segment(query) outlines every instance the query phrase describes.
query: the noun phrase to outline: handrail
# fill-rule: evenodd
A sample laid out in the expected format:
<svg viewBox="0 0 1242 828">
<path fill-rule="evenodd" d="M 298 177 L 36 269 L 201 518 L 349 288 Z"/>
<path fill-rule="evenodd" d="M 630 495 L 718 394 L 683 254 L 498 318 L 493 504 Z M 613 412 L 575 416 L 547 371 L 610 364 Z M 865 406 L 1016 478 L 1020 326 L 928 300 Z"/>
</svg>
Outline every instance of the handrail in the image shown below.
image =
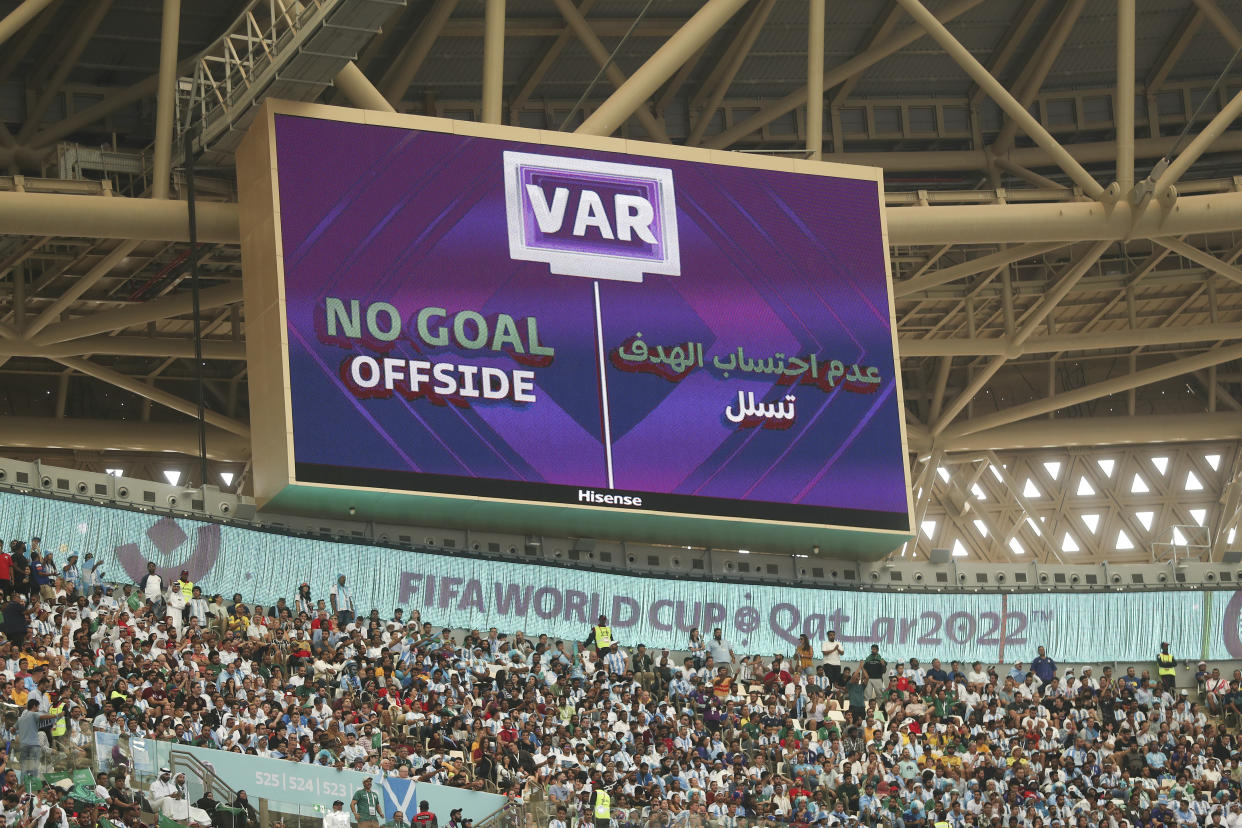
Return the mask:
<svg viewBox="0 0 1242 828">
<path fill-rule="evenodd" d="M 526 823 L 521 812 L 524 811 L 524 805 L 518 800 L 509 800 L 505 804 L 475 823 L 475 828 L 502 828 L 502 826 L 522 826 Z M 506 815 L 517 817 L 505 822 Z M 513 814 L 514 810 L 518 813 Z"/>
<path fill-rule="evenodd" d="M 228 785 L 217 775 L 213 769 L 193 755 L 185 751 L 173 749 L 169 753 L 170 767 L 175 771 L 178 765 L 184 765 L 197 773 L 203 783 L 205 790 L 212 791 L 222 791 L 227 795 L 223 801 L 231 804 L 236 798 L 237 792 Z"/>
</svg>

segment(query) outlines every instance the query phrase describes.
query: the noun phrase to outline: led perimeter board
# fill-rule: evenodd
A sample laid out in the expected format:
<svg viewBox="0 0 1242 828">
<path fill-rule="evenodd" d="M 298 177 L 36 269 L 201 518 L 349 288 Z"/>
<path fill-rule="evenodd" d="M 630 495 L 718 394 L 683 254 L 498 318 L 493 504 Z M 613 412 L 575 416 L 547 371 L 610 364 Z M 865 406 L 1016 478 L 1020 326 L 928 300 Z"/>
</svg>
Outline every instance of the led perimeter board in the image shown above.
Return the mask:
<svg viewBox="0 0 1242 828">
<path fill-rule="evenodd" d="M 897 547 L 910 535 L 910 501 L 879 170 L 282 102 L 268 102 L 237 152 L 256 495 L 263 507 L 340 513 L 352 506 L 360 517 L 533 534 L 565 534 L 716 546 L 831 550 L 870 558 Z"/>
</svg>

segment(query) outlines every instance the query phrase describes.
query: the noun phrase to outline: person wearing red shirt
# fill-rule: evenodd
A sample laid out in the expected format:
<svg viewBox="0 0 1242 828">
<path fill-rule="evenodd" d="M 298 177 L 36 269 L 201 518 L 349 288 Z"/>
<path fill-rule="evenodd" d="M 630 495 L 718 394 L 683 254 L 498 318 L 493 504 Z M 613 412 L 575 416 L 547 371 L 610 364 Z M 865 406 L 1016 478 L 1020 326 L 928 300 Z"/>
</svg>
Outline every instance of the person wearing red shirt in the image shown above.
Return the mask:
<svg viewBox="0 0 1242 828">
<path fill-rule="evenodd" d="M 903 665 L 897 664 L 897 674 L 894 679 L 896 689 L 903 694 L 903 698 L 914 690 L 914 686 L 908 675 L 904 674 L 903 669 Z"/>
<path fill-rule="evenodd" d="M 0 592 L 8 593 L 12 591 L 12 567 L 13 569 L 12 555 L 4 549 L 2 543 L 0 543 Z"/>
</svg>

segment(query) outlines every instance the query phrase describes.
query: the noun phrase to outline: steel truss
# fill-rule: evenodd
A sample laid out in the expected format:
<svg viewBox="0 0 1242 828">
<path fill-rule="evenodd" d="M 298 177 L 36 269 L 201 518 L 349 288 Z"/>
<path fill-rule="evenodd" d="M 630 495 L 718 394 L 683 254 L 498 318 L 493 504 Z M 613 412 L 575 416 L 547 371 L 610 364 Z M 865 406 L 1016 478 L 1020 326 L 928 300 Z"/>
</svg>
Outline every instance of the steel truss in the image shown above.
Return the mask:
<svg viewBox="0 0 1242 828">
<path fill-rule="evenodd" d="M 980 560 L 1011 559 L 1014 539 L 1030 557 L 1141 558 L 1169 526 L 1196 523 L 1190 509 L 1206 509 L 1212 556 L 1221 554 L 1242 496 L 1237 456 L 1242 424 L 1242 178 L 1234 176 L 1242 131 L 1229 129 L 1242 107 L 1237 78 L 1225 78 L 1197 120 L 1193 114 L 1225 62 L 1205 68 L 1199 54 L 1227 55 L 1242 44 L 1233 9 L 1209 0 L 1184 0 L 1157 54 L 1134 48 L 1151 26 L 1133 0 L 1117 0 L 1111 17 L 1083 2 L 988 4 L 975 0 L 862 0 L 846 9 L 828 4 L 826 27 L 813 26 L 823 0 L 717 0 L 668 4 L 637 22 L 609 0 L 405 4 L 397 0 L 253 0 L 193 54 L 177 53 L 179 0 L 150 0 L 150 13 L 162 15 L 159 66 L 135 67 L 134 78 L 103 87 L 79 76 L 94 43 L 125 10 L 103 3 L 60 35 L 57 3 L 27 0 L 0 21 L 0 43 L 11 39 L 0 77 L 22 77 L 33 95 L 26 120 L 0 128 L 0 314 L 0 401 L 7 405 L 6 446 L 52 445 L 43 418 L 77 424 L 64 450 L 191 450 L 186 423 L 192 348 L 185 278 L 187 219 L 177 156 L 181 131 L 196 123 L 206 155 L 197 210 L 209 408 L 217 458 L 245 462 L 244 321 L 231 149 L 248 114 L 265 94 L 559 130 L 597 70 L 603 78 L 569 122 L 578 131 L 878 165 L 886 168 L 889 235 L 909 435 L 920 489 L 920 519 L 938 522 L 937 535 L 917 538 L 909 554 L 959 541 Z M 954 91 L 927 95 L 875 80 L 921 59 L 957 75 Z M 1167 454 L 1172 475 L 1195 471 L 1205 488 L 1190 493 L 1153 475 L 1148 493 L 1121 491 L 1117 482 Z M 88 138 L 141 103 L 154 111 L 154 135 L 135 129 L 108 148 Z M 1065 80 L 1071 53 L 1088 62 L 1089 83 Z M 1071 480 L 1088 479 L 1099 501 L 1064 490 Z M 40 45 L 52 36 L 62 64 L 39 59 Z M 858 35 L 846 54 L 837 34 L 852 24 Z M 993 42 L 968 47 L 962 38 L 985 29 Z M 153 426 L 144 439 L 122 424 L 129 418 Z M 774 86 L 771 67 L 784 58 L 785 81 Z M 1081 514 L 1099 514 L 1098 530 L 1084 531 Z M 1101 477 L 1098 459 L 1114 458 L 1115 474 Z M 1135 510 L 1153 512 L 1150 529 L 1136 524 Z M 1095 57 L 1083 59 L 1080 37 L 1091 37 Z M 1222 457 L 1219 469 L 1203 467 L 1209 449 Z M 1117 48 L 1099 48 L 1102 26 Z M 1115 548 L 1124 530 L 1136 549 Z M 1130 448 L 1092 448 L 1118 440 Z M 1063 464 L 1057 479 L 1044 463 Z M 1029 479 L 1041 495 L 1023 495 Z M 1067 532 L 1079 551 L 1064 551 Z"/>
</svg>

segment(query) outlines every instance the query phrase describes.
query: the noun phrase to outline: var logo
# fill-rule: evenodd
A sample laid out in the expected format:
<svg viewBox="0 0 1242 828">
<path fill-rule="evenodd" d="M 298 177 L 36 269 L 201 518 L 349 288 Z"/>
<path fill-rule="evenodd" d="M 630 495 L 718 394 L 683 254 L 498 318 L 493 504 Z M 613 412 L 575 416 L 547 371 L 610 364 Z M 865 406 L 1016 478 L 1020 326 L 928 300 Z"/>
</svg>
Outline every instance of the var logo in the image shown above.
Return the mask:
<svg viewBox="0 0 1242 828">
<path fill-rule="evenodd" d="M 507 224 L 511 259 L 548 263 L 553 274 L 637 282 L 646 274 L 681 275 L 672 170 L 662 168 L 515 152 L 504 152 L 504 167 Z"/>
</svg>

